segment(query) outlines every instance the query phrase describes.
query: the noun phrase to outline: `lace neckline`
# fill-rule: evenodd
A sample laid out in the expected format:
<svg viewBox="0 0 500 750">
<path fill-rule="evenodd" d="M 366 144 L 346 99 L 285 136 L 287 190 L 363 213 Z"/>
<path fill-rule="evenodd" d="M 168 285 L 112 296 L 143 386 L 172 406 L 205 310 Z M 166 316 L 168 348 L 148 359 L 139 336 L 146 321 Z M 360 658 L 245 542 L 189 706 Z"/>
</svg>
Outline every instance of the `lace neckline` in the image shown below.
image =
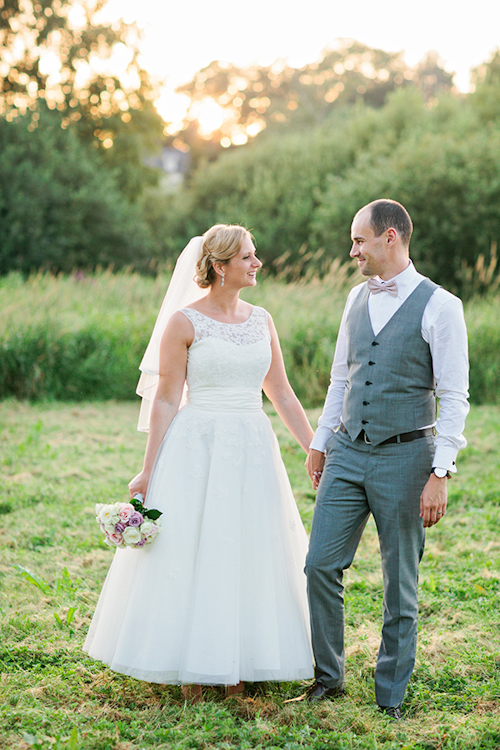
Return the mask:
<svg viewBox="0 0 500 750">
<path fill-rule="evenodd" d="M 257 306 L 252 306 L 252 311 L 247 320 L 240 323 L 224 323 L 188 307 L 180 311 L 190 320 L 193 325 L 195 333 L 193 344 L 204 339 L 211 338 L 219 339 L 240 345 L 256 343 L 263 339 L 270 340 L 270 336 L 266 310 Z"/>
<path fill-rule="evenodd" d="M 253 305 L 250 314 L 248 318 L 240 323 L 229 323 L 215 319 L 195 309 L 190 307 L 184 308 L 185 310 L 190 311 L 202 316 L 204 318 L 218 324 L 228 326 L 241 326 L 247 324 L 252 318 L 254 314 L 256 307 Z"/>
</svg>

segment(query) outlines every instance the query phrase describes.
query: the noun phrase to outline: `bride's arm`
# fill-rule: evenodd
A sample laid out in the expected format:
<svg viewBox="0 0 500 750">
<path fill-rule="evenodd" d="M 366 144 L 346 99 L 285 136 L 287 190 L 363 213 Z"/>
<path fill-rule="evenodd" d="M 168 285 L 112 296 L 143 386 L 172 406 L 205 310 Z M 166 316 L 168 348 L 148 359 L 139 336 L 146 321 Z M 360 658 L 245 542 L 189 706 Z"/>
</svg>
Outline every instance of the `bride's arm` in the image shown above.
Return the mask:
<svg viewBox="0 0 500 750">
<path fill-rule="evenodd" d="M 161 341 L 160 352 L 159 380 L 157 390 L 151 407 L 150 426 L 142 471 L 128 484 L 131 497 L 138 493 L 142 494 L 145 500 L 150 477 L 156 455 L 166 433 L 179 408 L 186 376 L 188 349 L 194 337 L 193 326 L 186 316 L 179 312 L 173 315 L 167 325 Z"/>
<path fill-rule="evenodd" d="M 287 378 L 282 354 L 278 336 L 270 314 L 268 320 L 271 337 L 272 361 L 271 366 L 264 381 L 263 389 L 266 395 L 270 400 L 285 425 L 307 454 L 309 447 L 314 434 L 303 408 L 295 394 Z"/>
</svg>

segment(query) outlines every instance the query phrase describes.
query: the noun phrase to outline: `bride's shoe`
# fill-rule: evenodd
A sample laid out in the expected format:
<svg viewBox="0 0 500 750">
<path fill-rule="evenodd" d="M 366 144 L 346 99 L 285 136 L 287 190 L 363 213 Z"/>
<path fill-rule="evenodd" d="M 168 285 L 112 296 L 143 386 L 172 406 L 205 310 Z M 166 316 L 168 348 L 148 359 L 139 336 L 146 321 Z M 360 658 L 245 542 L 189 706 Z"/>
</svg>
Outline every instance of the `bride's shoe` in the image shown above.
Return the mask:
<svg viewBox="0 0 500 750">
<path fill-rule="evenodd" d="M 203 696 L 202 689 L 201 685 L 197 684 L 191 684 L 187 685 L 183 685 L 181 688 L 181 692 L 184 700 L 191 704 L 195 704 L 203 701 Z"/>
<path fill-rule="evenodd" d="M 241 681 L 236 685 L 229 685 L 225 686 L 225 696 L 230 697 L 244 694 L 245 686 L 245 682 Z"/>
</svg>

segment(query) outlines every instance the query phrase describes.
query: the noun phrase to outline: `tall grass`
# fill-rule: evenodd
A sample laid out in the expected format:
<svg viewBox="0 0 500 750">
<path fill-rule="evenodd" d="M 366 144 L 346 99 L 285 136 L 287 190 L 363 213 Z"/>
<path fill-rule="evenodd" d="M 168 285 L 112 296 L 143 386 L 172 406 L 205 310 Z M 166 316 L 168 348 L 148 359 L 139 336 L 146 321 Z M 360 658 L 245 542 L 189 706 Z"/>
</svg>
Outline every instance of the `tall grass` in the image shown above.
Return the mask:
<svg viewBox="0 0 500 750">
<path fill-rule="evenodd" d="M 126 400 L 134 398 L 139 366 L 169 279 L 168 273 L 161 273 L 155 279 L 128 272 L 100 271 L 92 275 L 55 276 L 48 274 L 38 274 L 25 281 L 19 274 L 11 274 L 0 279 L 0 398 L 79 400 L 91 398 Z M 283 278 L 262 277 L 257 288 L 245 291 L 244 297 L 255 304 L 264 306 L 273 315 L 280 337 L 290 381 L 305 406 L 321 404 L 328 386 L 332 359 L 343 308 L 348 291 L 360 278 L 350 271 L 350 265 L 336 262 L 321 279 L 315 277 L 287 281 Z M 471 298 L 466 306 L 471 366 L 471 400 L 476 403 L 498 403 L 500 398 L 500 295 L 496 289 L 485 296 Z"/>
<path fill-rule="evenodd" d="M 475 403 L 500 403 L 500 294 L 472 299 L 466 306 L 466 320 L 468 329 L 469 341 L 470 371 L 470 386 L 471 400 Z"/>
<path fill-rule="evenodd" d="M 91 276 L 79 275 L 68 277 L 38 274 L 24 282 L 19 274 L 11 274 L 0 281 L 0 336 L 1 346 L 0 369 L 0 398 L 11 396 L 32 399 L 46 398 L 79 400 L 89 398 L 103 398 L 128 399 L 133 397 L 139 364 L 167 282 L 163 276 L 154 280 L 125 272 L 114 274 L 108 271 L 101 271 Z"/>
</svg>

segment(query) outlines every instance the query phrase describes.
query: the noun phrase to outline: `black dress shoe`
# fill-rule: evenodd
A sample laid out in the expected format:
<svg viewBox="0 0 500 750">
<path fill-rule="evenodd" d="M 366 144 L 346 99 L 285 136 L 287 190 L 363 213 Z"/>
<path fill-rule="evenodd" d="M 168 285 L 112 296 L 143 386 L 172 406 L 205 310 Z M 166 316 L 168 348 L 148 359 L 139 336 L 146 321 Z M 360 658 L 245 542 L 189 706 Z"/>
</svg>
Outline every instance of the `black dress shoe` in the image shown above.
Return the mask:
<svg viewBox="0 0 500 750">
<path fill-rule="evenodd" d="M 343 686 L 337 686 L 332 688 L 328 688 L 320 682 L 315 682 L 308 690 L 305 696 L 305 700 L 309 703 L 316 703 L 325 699 L 335 699 L 345 694 L 345 690 Z"/>
<path fill-rule="evenodd" d="M 402 719 L 402 714 L 400 706 L 393 706 L 387 707 L 383 706 L 379 706 L 379 710 L 394 721 L 398 721 Z"/>
</svg>

